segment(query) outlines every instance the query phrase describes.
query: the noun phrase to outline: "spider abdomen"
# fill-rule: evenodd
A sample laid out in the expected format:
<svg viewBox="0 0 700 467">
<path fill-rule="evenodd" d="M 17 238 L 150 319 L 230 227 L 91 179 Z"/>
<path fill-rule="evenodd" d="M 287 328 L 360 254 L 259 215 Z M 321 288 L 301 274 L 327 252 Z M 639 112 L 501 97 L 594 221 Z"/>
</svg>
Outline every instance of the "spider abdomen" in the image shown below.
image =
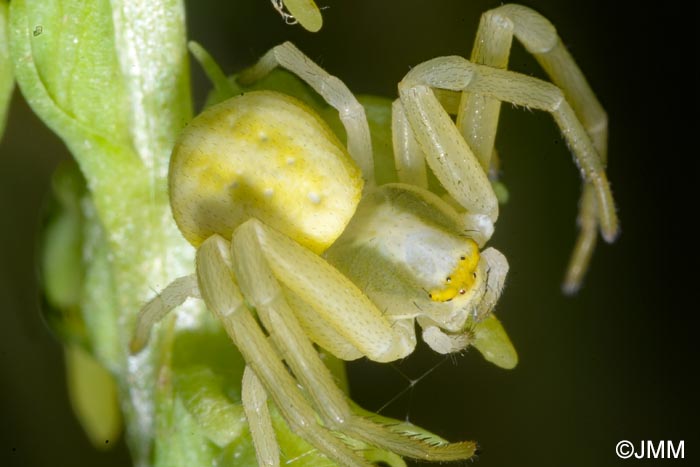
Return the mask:
<svg viewBox="0 0 700 467">
<path fill-rule="evenodd" d="M 229 239 L 236 227 L 249 218 L 259 219 L 316 252 L 324 251 L 341 233 L 354 212 L 362 191 L 362 180 L 360 172 L 332 131 L 315 113 L 295 98 L 271 91 L 258 91 L 237 96 L 207 109 L 193 120 L 182 133 L 173 151 L 170 169 L 170 192 L 173 215 L 184 236 L 195 246 L 214 233 Z"/>
</svg>

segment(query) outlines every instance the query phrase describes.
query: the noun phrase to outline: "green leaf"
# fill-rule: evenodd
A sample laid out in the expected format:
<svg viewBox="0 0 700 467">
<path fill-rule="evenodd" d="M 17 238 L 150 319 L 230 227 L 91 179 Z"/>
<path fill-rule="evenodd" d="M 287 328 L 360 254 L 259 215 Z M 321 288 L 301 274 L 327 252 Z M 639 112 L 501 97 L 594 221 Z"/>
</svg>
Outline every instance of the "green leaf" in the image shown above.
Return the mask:
<svg viewBox="0 0 700 467">
<path fill-rule="evenodd" d="M 65 349 L 66 377 L 71 404 L 93 445 L 100 449 L 107 449 L 113 446 L 119 437 L 121 430 L 121 413 L 119 409 L 117 389 L 114 379 L 93 357 L 79 346 L 67 345 Z"/>
<path fill-rule="evenodd" d="M 85 193 L 85 182 L 74 163 L 67 162 L 60 165 L 53 174 L 49 201 L 46 210 L 41 241 L 40 268 L 42 284 L 46 303 L 43 309 L 44 317 L 51 328 L 64 342 L 79 343 L 88 348 L 88 341 L 80 307 L 83 289 L 84 269 L 82 253 L 84 220 L 80 205 Z"/>
<path fill-rule="evenodd" d="M 195 419 L 210 441 L 220 447 L 224 447 L 239 437 L 247 426 L 243 409 L 240 400 L 235 403 L 225 395 L 223 376 L 215 374 L 211 369 L 205 366 L 190 368 L 178 372 L 176 385 L 178 389 L 178 393 L 187 410 Z"/>
<path fill-rule="evenodd" d="M 184 14 L 180 2 L 173 0 L 142 2 L 55 0 L 34 1 L 18 0 L 11 3 L 11 47 L 18 83 L 25 97 L 34 110 L 69 146 L 85 175 L 107 230 L 122 223 L 114 211 L 127 209 L 136 196 L 167 205 L 165 182 L 170 149 L 178 132 L 191 117 L 188 70 L 184 44 Z"/>
<path fill-rule="evenodd" d="M 14 77 L 12 63 L 10 57 L 8 35 L 8 8 L 6 0 L 0 0 L 0 139 L 4 131 L 8 109 L 10 104 L 12 92 L 14 84 Z"/>
<path fill-rule="evenodd" d="M 13 0 L 10 5 L 10 51 L 18 85 L 31 108 L 64 141 L 76 159 L 86 179 L 91 202 L 84 203 L 86 250 L 95 254 L 84 258 L 87 273 L 80 305 L 94 355 L 114 373 L 121 388 L 132 454 L 137 465 L 149 464 L 151 447 L 156 435 L 156 406 L 174 407 L 169 385 L 155 385 L 159 372 L 167 370 L 170 340 L 154 338 L 152 348 L 137 358 L 128 360 L 127 344 L 131 336 L 134 316 L 151 295 L 177 277 L 193 270 L 193 249 L 184 241 L 171 218 L 167 194 L 167 170 L 170 151 L 178 132 L 191 117 L 187 56 L 185 46 L 184 8 L 180 0 L 152 0 L 144 3 L 121 0 Z M 197 323 L 195 307 L 187 309 Z"/>
<path fill-rule="evenodd" d="M 512 369 L 518 364 L 518 356 L 514 347 L 502 325 L 495 315 L 491 314 L 482 321 L 476 324 L 473 331 L 474 335 L 474 341 L 473 345 L 484 357 L 488 361 L 504 369 Z"/>
<path fill-rule="evenodd" d="M 284 5 L 288 8 L 290 13 L 299 24 L 310 32 L 316 32 L 320 30 L 322 26 L 322 17 L 319 8 L 313 0 L 284 0 Z"/>
<path fill-rule="evenodd" d="M 181 399 L 175 398 L 168 404 L 159 404 L 157 415 L 157 425 L 161 427 L 154 460 L 152 465 L 172 467 L 183 467 L 219 465 L 215 460 L 218 454 L 219 449 L 204 436 L 196 420 L 187 410 Z"/>
</svg>

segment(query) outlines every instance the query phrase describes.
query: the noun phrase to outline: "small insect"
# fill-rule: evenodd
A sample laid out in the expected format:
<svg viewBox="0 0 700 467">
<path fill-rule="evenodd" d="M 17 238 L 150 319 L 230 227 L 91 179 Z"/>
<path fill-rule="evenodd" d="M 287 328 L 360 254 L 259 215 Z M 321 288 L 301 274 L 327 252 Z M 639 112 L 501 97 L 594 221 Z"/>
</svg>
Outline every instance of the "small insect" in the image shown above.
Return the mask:
<svg viewBox="0 0 700 467">
<path fill-rule="evenodd" d="M 274 91 L 251 91 L 208 108 L 186 127 L 173 150 L 169 175 L 172 213 L 183 235 L 197 249 L 195 274 L 176 280 L 145 306 L 139 316 L 132 351 L 145 347 L 152 325 L 188 297 L 201 298 L 220 321 L 248 364 L 243 377 L 242 398 L 260 465 L 279 465 L 279 451 L 265 402 L 269 395 L 292 430 L 333 461 L 348 466 L 369 465 L 357 443 L 379 447 L 403 456 L 432 461 L 446 461 L 470 458 L 477 448 L 473 441 L 450 443 L 433 436 L 419 436 L 356 413 L 320 359 L 314 344 L 347 361 L 364 357 L 380 362 L 394 361 L 410 354 L 416 345 L 416 322 L 422 330 L 422 339 L 438 353 L 452 353 L 474 345 L 486 359 L 506 369 L 515 366 L 518 358 L 503 327 L 493 313 L 508 271 L 507 259 L 494 248 L 485 248 L 498 217 L 498 201 L 489 177 L 500 101 L 551 112 L 573 152 L 587 186 L 583 204 L 584 230 L 600 225 L 605 239 L 612 240 L 618 231 L 615 210 L 604 168 L 605 115 L 547 19 L 524 7 L 507 4 L 483 15 L 471 61 L 458 57 L 440 57 L 415 66 L 399 84 L 399 97 L 392 106 L 393 149 L 398 183 L 376 184 L 370 132 L 364 109 L 340 79 L 328 74 L 289 42 L 272 49 L 238 78 L 245 83 L 259 80 L 280 66 L 301 77 L 338 112 L 348 137 L 346 147 L 313 110 L 294 98 Z M 524 43 L 559 86 L 505 70 L 513 34 Z M 426 163 L 447 193 L 441 196 L 429 190 Z M 589 249 L 575 259 L 580 278 Z"/>
</svg>

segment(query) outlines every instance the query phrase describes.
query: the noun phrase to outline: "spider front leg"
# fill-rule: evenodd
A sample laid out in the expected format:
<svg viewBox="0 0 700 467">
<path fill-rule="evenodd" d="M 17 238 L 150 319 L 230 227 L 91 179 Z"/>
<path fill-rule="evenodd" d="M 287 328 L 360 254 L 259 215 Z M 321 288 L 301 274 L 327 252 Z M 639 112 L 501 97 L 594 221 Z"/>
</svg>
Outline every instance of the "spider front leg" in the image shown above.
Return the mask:
<svg viewBox="0 0 700 467">
<path fill-rule="evenodd" d="M 484 214 L 494 223 L 498 216 L 498 205 L 495 194 L 479 161 L 435 96 L 431 88 L 447 89 L 453 91 L 465 91 L 526 107 L 546 111 L 552 114 L 573 153 L 585 181 L 594 186 L 598 212 L 598 218 L 604 238 L 611 240 L 617 235 L 618 221 L 611 192 L 603 164 L 590 138 L 560 89 L 550 83 L 512 72 L 473 64 L 460 57 L 442 57 L 428 61 L 413 68 L 399 85 L 400 99 L 407 118 L 430 167 L 451 196 L 470 213 Z"/>
<path fill-rule="evenodd" d="M 510 4 L 493 9 L 483 14 L 480 23 L 471 57 L 471 62 L 501 69 L 507 68 L 511 44 L 514 35 L 537 60 L 555 84 L 560 88 L 590 137 L 604 167 L 607 160 L 607 116 L 581 71 L 563 44 L 552 24 L 538 13 L 526 7 Z M 500 109 L 500 100 L 472 93 L 463 93 L 457 119 L 457 125 L 485 170 L 489 170 Z M 578 290 L 587 269 L 597 238 L 598 223 L 594 187 L 589 183 L 585 183 L 581 199 L 578 223 L 581 231 L 570 261 L 563 287 L 566 292 L 571 293 Z"/>
<path fill-rule="evenodd" d="M 426 161 L 447 191 L 466 211 L 463 222 L 465 228 L 479 245 L 483 246 L 490 238 L 494 230 L 494 224 L 498 216 L 498 201 L 488 178 L 471 150 L 454 126 L 451 119 L 431 90 L 423 101 L 423 109 L 402 101 L 413 97 L 405 97 L 401 89 L 407 87 L 403 81 L 399 86 L 401 97 L 392 104 L 392 126 L 395 163 L 399 180 L 426 189 L 428 185 L 425 165 Z M 415 122 L 422 122 L 425 131 L 420 132 Z"/>
<path fill-rule="evenodd" d="M 197 251 L 197 274 L 199 281 L 201 294 L 208 308 L 215 313 L 229 335 L 286 420 L 297 434 L 335 461 L 347 466 L 364 466 L 369 465 L 340 441 L 337 437 L 317 423 L 315 413 L 298 387 L 296 382 L 284 366 L 276 350 L 268 340 L 247 308 L 237 287 L 231 265 L 230 244 L 215 234 L 205 241 Z M 270 442 L 269 436 L 255 441 L 256 446 Z M 268 453 L 263 456 L 269 460 L 274 458 Z"/>
<path fill-rule="evenodd" d="M 291 309 L 286 297 L 292 294 L 312 310 L 312 320 L 326 322 L 325 326 L 311 324 L 312 336 L 332 350 L 353 348 L 353 354 L 344 358 L 370 355 L 374 360 L 387 361 L 409 354 L 415 344 L 412 320 L 400 320 L 392 326 L 363 294 L 348 280 L 315 254 L 256 220 L 250 220 L 235 231 L 232 245 L 215 235 L 206 240 L 197 251 L 197 286 L 192 284 L 193 275 L 178 279 L 144 307 L 139 315 L 132 351 L 137 353 L 146 345 L 151 326 L 190 296 L 201 296 L 220 321 L 248 364 L 243 381 L 243 401 L 260 465 L 278 465 L 277 447 L 264 402 L 268 392 L 294 431 L 330 458 L 344 465 L 366 465 L 363 461 L 326 430 L 333 430 L 360 441 L 405 456 L 433 461 L 446 461 L 470 458 L 477 447 L 473 442 L 449 443 L 408 424 L 397 426 L 381 424 L 354 413 L 312 344 L 296 317 L 300 310 Z M 272 338 L 272 344 L 267 340 L 248 310 L 238 287 L 242 290 Z M 489 326 L 483 326 L 483 345 L 499 347 L 497 340 L 502 331 L 486 336 Z M 297 384 L 282 363 L 284 359 L 306 391 L 302 394 L 297 388 Z M 332 336 L 315 334 L 320 329 L 332 329 Z M 316 413 L 322 417 L 325 427 L 316 424 Z M 312 400 L 316 411 L 308 403 L 304 394 Z"/>
<path fill-rule="evenodd" d="M 326 427 L 367 443 L 409 457 L 435 461 L 448 461 L 471 457 L 475 449 L 474 442 L 448 443 L 432 438 L 429 442 L 400 433 L 353 413 L 344 394 L 340 391 L 296 317 L 286 298 L 290 291 L 319 311 L 316 320 L 321 319 L 356 345 L 361 352 L 375 360 L 384 361 L 393 360 L 410 352 L 415 344 L 412 326 L 392 326 L 354 285 L 317 256 L 256 220 L 251 220 L 242 225 L 235 233 L 232 245 L 233 263 L 241 290 L 254 307 L 280 353 L 312 400 Z"/>
<path fill-rule="evenodd" d="M 299 389 L 296 382 L 284 366 L 275 349 L 264 334 L 248 309 L 235 282 L 230 251 L 230 244 L 217 235 L 213 235 L 204 241 L 197 251 L 197 274 L 177 279 L 146 305 L 137 317 L 136 330 L 130 346 L 132 354 L 141 351 L 147 344 L 153 325 L 190 297 L 202 298 L 208 307 L 217 317 L 247 362 L 242 386 L 244 409 L 249 423 L 259 465 L 279 466 L 278 448 L 265 402 L 268 392 L 291 428 L 301 437 L 327 456 L 343 465 L 354 466 L 368 466 L 366 462 L 329 431 L 317 424 L 315 412 Z"/>
</svg>

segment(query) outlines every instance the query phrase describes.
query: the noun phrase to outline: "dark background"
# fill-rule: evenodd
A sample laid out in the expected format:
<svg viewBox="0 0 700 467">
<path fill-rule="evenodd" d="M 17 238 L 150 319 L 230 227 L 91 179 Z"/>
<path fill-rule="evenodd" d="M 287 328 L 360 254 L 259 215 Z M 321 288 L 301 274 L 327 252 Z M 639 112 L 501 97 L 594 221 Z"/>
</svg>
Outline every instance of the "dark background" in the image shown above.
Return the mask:
<svg viewBox="0 0 700 467">
<path fill-rule="evenodd" d="M 652 464 L 641 460 L 618 461 L 613 448 L 619 440 L 685 440 L 686 461 L 655 461 L 655 465 L 688 464 L 697 458 L 696 391 L 696 235 L 689 222 L 697 213 L 696 179 L 698 148 L 690 144 L 698 132 L 697 49 L 691 34 L 698 12 L 659 2 L 654 9 L 630 2 L 532 0 L 524 3 L 547 16 L 555 24 L 610 116 L 609 172 L 622 223 L 622 235 L 615 245 L 600 245 L 583 290 L 575 298 L 562 296 L 559 286 L 575 236 L 575 220 L 579 183 L 576 169 L 550 117 L 505 106 L 497 143 L 511 200 L 503 209 L 492 244 L 506 254 L 512 268 L 498 311 L 520 354 L 520 366 L 509 372 L 487 365 L 475 352 L 444 362 L 383 413 L 416 422 L 452 440 L 477 439 L 483 450 L 475 466 L 590 466 Z M 127 465 L 129 460 L 123 445 L 106 454 L 94 451 L 85 439 L 67 404 L 60 348 L 40 321 L 35 269 L 36 229 L 51 170 L 68 155 L 62 143 L 36 119 L 16 92 L 0 154 L 0 378 L 0 465 L 34 466 Z M 266 0 L 228 1 L 201 0 L 188 3 L 189 35 L 209 49 L 229 73 L 251 63 L 272 45 L 288 39 L 357 92 L 395 97 L 395 85 L 411 66 L 438 55 L 456 54 L 468 56 L 480 13 L 499 4 L 495 1 L 322 0 L 325 24 L 317 35 L 284 25 Z M 377 410 L 408 384 L 388 365 L 360 363 L 349 367 L 354 398 L 368 409 Z M 399 367 L 415 379 L 444 359 L 423 349 Z M 511 67 L 526 74 L 542 75 L 534 60 L 517 44 L 512 52 Z M 201 105 L 207 84 L 195 64 L 196 100 Z"/>
</svg>

